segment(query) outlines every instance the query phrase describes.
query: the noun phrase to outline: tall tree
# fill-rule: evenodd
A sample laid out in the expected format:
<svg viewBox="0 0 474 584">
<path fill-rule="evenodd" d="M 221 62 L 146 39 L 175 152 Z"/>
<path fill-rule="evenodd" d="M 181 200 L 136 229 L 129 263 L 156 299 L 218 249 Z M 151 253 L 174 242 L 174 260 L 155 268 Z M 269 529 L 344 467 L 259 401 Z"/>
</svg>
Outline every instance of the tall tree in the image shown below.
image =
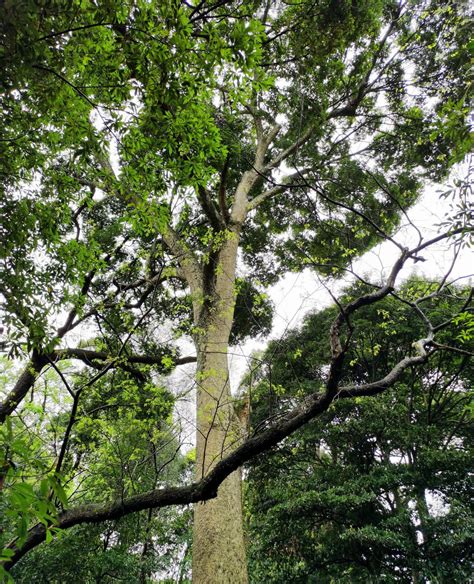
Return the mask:
<svg viewBox="0 0 474 584">
<path fill-rule="evenodd" d="M 415 201 L 426 180 L 443 178 L 452 163 L 460 160 L 469 148 L 467 91 L 468 25 L 463 4 L 448 1 L 295 2 L 151 2 L 147 0 L 99 3 L 87 0 L 53 1 L 45 5 L 35 2 L 3 3 L 2 36 L 4 83 L 1 108 L 5 121 L 5 138 L 1 143 L 4 232 L 2 297 L 10 352 L 28 361 L 0 405 L 0 421 L 21 413 L 26 396 L 46 369 L 69 357 L 99 371 L 74 396 L 69 425 L 73 427 L 86 389 L 119 367 L 140 378 L 144 365 L 168 370 L 182 361 L 175 348 L 161 344 L 156 328 L 170 323 L 191 336 L 196 347 L 196 484 L 179 490 L 157 490 L 97 508 L 64 511 L 56 521 L 62 527 L 85 521 L 98 521 L 147 507 L 213 499 L 195 506 L 193 572 L 194 582 L 247 582 L 241 511 L 239 464 L 327 407 L 338 391 L 345 351 L 337 338 L 343 322 L 335 325 L 333 361 L 325 397 L 255 442 L 246 439 L 230 393 L 227 354 L 231 338 L 240 338 L 233 319 L 238 271 L 266 286 L 286 271 L 310 264 L 324 273 L 340 274 L 354 257 L 382 238 L 390 238 L 402 212 Z M 389 292 L 401 267 L 428 244 L 422 243 L 409 252 L 397 243 L 401 256 L 385 286 L 362 302 L 375 302 Z M 15 560 L 47 536 L 47 528 L 37 525 L 14 548 Z M 88 342 L 73 344 L 73 331 L 87 332 Z M 67 451 L 71 432 L 66 430 L 62 448 Z M 425 342 L 414 362 L 426 358 Z M 6 458 L 5 475 L 14 471 Z"/>
<path fill-rule="evenodd" d="M 251 582 L 464 582 L 470 575 L 470 546 L 472 539 L 472 500 L 467 473 L 472 449 L 472 359 L 473 340 L 459 334 L 459 328 L 454 324 L 442 334 L 442 341 L 451 343 L 451 351 L 439 354 L 421 368 L 406 371 L 392 388 L 377 399 L 365 397 L 349 402 L 336 401 L 327 412 L 250 466 L 247 494 L 249 516 L 250 570 Z M 270 415 L 282 415 L 296 396 L 304 396 L 317 383 L 323 384 L 323 372 L 331 357 L 325 343 L 330 325 L 339 309 L 332 307 L 308 316 L 300 329 L 290 332 L 279 342 L 272 343 L 261 359 L 261 368 L 253 374 L 254 425 Z M 374 378 L 375 372 L 389 371 L 420 334 L 423 325 L 407 305 L 387 296 L 379 305 L 366 307 L 352 319 L 353 343 L 349 354 L 351 377 L 363 382 Z M 446 321 L 468 297 L 469 290 L 447 286 L 436 301 L 425 305 L 426 312 L 437 324 Z M 435 289 L 437 284 L 413 278 L 403 286 L 399 294 L 405 300 Z M 359 285 L 347 293 L 357 297 Z"/>
</svg>

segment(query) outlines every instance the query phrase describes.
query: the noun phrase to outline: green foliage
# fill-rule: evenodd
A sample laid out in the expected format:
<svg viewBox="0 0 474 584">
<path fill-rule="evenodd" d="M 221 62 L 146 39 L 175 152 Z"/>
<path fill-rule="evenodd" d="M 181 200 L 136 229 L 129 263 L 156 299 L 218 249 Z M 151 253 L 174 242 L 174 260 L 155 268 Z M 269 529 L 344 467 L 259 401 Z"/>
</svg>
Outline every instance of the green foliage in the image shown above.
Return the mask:
<svg viewBox="0 0 474 584">
<path fill-rule="evenodd" d="M 407 372 L 392 388 L 377 398 L 365 397 L 335 402 L 330 410 L 250 467 L 247 506 L 252 582 L 412 582 L 414 577 L 424 582 L 463 582 L 470 574 L 469 548 L 473 532 L 469 480 L 466 475 L 473 438 L 468 412 L 472 398 L 469 393 L 473 371 L 468 358 L 453 352 L 433 356 L 421 370 Z M 332 307 L 308 316 L 300 331 L 291 332 L 279 343 L 272 343 L 263 358 L 268 364 L 257 387 L 253 388 L 255 425 L 270 414 L 283 413 L 292 401 L 316 390 L 323 381 L 330 354 L 325 339 L 337 309 Z M 346 365 L 346 381 L 365 382 L 382 377 L 408 353 L 412 341 L 423 335 L 423 323 L 408 305 L 389 297 L 379 304 L 361 309 L 351 321 L 354 329 Z M 435 325 L 446 321 L 462 306 L 468 291 L 452 287 L 424 309 Z M 435 283 L 412 279 L 399 292 L 406 298 L 416 298 L 436 289 Z M 446 343 L 455 344 L 454 324 L 443 333 Z M 358 295 L 364 286 L 357 285 L 347 292 L 347 299 Z"/>
<path fill-rule="evenodd" d="M 60 474 L 50 472 L 55 463 L 54 453 L 49 450 L 49 443 L 58 448 L 55 441 L 69 421 L 66 404 L 56 404 L 57 412 L 52 415 L 36 404 L 47 402 L 58 390 L 57 379 L 53 376 L 42 392 L 38 390 L 35 400 L 24 407 L 21 416 L 11 418 L 2 428 L 3 451 L 7 455 L 2 467 L 9 469 L 2 475 L 3 487 L 0 498 L 4 544 L 14 535 L 21 544 L 29 527 L 38 521 L 49 527 L 46 543 L 20 564 L 13 574 L 16 582 L 65 582 L 74 577 L 82 582 L 111 581 L 139 581 L 142 574 L 150 576 L 154 572 L 172 572 L 185 546 L 189 546 L 190 510 L 170 509 L 94 526 L 79 526 L 66 534 L 58 533 L 54 527 L 58 510 L 78 503 L 107 501 L 155 487 L 158 481 L 180 482 L 189 471 L 189 462 L 179 454 L 179 447 L 170 424 L 174 401 L 169 392 L 149 382 L 139 385 L 127 375 L 118 373 L 108 380 L 104 378 L 92 386 L 82 400 L 80 414 L 73 427 L 66 456 Z M 34 421 L 39 415 L 42 421 L 41 425 Z M 85 380 L 77 379 L 77 388 Z"/>
<path fill-rule="evenodd" d="M 331 278 L 341 275 L 354 258 L 397 230 L 402 212 L 414 203 L 427 180 L 440 180 L 469 150 L 469 24 L 463 4 L 448 0 L 410 0 L 402 6 L 391 0 L 282 2 L 269 7 L 265 1 L 184 2 L 180 0 L 66 1 L 6 0 L 0 6 L 0 45 L 2 138 L 0 142 L 0 266 L 0 311 L 8 355 L 19 363 L 2 377 L 2 400 L 19 380 L 32 380 L 2 431 L 0 464 L 3 547 L 38 521 L 47 524 L 52 536 L 58 511 L 71 504 L 109 500 L 156 487 L 157 481 L 178 482 L 186 471 L 177 443 L 169 437 L 174 400 L 157 375 L 171 372 L 179 355 L 177 338 L 203 329 L 196 317 L 198 301 L 211 313 L 216 305 L 216 281 L 224 269 L 219 254 L 232 239 L 239 248 L 239 279 L 233 267 L 225 275 L 236 293 L 220 299 L 230 315 L 236 302 L 231 343 L 270 331 L 272 307 L 263 289 L 286 272 L 310 267 Z M 145 560 L 133 556 L 125 562 L 124 553 L 145 540 L 143 530 L 133 540 L 126 520 L 119 530 L 119 542 L 106 548 L 96 566 L 93 559 L 109 528 L 76 528 L 77 541 L 84 541 L 91 569 L 71 563 L 77 551 L 74 536 L 53 543 L 58 555 L 66 558 L 61 578 L 70 579 L 74 566 L 85 580 L 97 578 L 106 564 L 117 578 L 136 578 Z M 296 344 L 272 382 L 262 381 L 257 392 L 271 392 L 271 406 L 277 409 L 320 383 L 328 356 L 326 348 L 309 340 L 301 352 Z M 409 347 L 413 329 L 388 310 L 374 330 L 368 317 L 366 335 L 349 359 L 348 377 L 372 378 L 397 356 L 393 331 L 404 332 Z M 273 134 L 248 197 L 255 205 L 241 226 L 229 220 L 239 183 L 254 172 L 263 136 Z M 63 363 L 58 352 L 74 345 L 96 355 Z M 460 316 L 456 337 L 465 347 L 470 343 L 471 323 Z M 190 295 L 189 265 L 198 265 L 199 299 Z M 49 566 L 41 576 L 46 580 L 61 566 L 45 551 Z M 467 204 L 449 225 L 465 225 Z M 284 189 L 279 181 L 288 168 L 295 173 Z M 315 369 L 307 368 L 308 349 L 317 356 Z M 254 415 L 265 415 L 266 401 L 258 400 Z M 30 580 L 34 564 L 25 561 L 24 581 Z M 332 311 L 321 316 L 325 327 Z"/>
<path fill-rule="evenodd" d="M 263 31 L 259 22 L 251 19 L 245 26 L 239 21 L 204 22 L 198 36 L 191 25 L 187 9 L 178 2 L 125 2 L 119 6 L 78 0 L 64 5 L 60 0 L 43 6 L 34 2 L 6 3 L 2 5 L 2 52 L 0 56 L 3 72 L 1 105 L 6 136 L 0 144 L 2 164 L 2 253 L 6 276 L 2 286 L 6 322 L 12 334 L 26 335 L 31 346 L 42 347 L 52 333 L 48 323 L 52 305 L 70 303 L 82 310 L 83 299 L 78 292 L 88 274 L 100 275 L 108 268 L 120 269 L 119 258 L 109 256 L 121 238 L 145 238 L 164 232 L 169 221 L 169 206 L 166 197 L 167 184 L 163 174 L 180 186 L 202 184 L 210 180 L 213 172 L 205 157 L 226 157 L 220 134 L 209 106 L 221 71 L 226 67 L 226 83 L 233 83 L 234 99 L 241 100 L 250 91 L 247 82 L 257 74 L 265 81 L 263 70 L 257 65 Z M 108 159 L 110 148 L 116 149 L 120 160 L 120 182 Z M 97 189 L 112 190 L 120 196 L 113 199 L 98 197 Z M 38 253 L 47 255 L 46 263 L 37 262 Z"/>
<path fill-rule="evenodd" d="M 230 341 L 232 345 L 237 344 L 249 337 L 256 338 L 254 337 L 268 335 L 271 330 L 273 313 L 273 306 L 267 295 L 263 292 L 259 291 L 257 287 L 248 281 L 243 279 L 237 279 L 236 286 L 237 291 L 236 296 L 235 313 Z"/>
<path fill-rule="evenodd" d="M 297 148 L 288 160 L 291 167 L 313 169 L 275 205 L 272 198 L 261 205 L 244 227 L 242 246 L 250 275 L 267 284 L 287 270 L 308 265 L 335 276 L 351 260 L 398 226 L 400 210 L 414 204 L 425 177 L 438 179 L 469 150 L 467 74 L 469 27 L 463 8 L 449 1 L 410 2 L 399 15 L 393 1 L 339 2 L 299 2 L 268 13 L 264 25 L 260 19 L 263 4 L 256 2 L 252 18 L 245 7 L 232 2 L 206 7 L 205 16 L 178 1 L 101 3 L 79 0 L 41 4 L 26 1 L 2 3 L 1 58 L 4 91 L 0 101 L 6 137 L 0 142 L 1 170 L 2 261 L 5 275 L 2 285 L 3 308 L 12 341 L 27 339 L 27 349 L 53 343 L 55 307 L 66 304 L 87 313 L 81 288 L 91 273 L 96 277 L 96 300 L 101 303 L 112 279 L 130 283 L 134 275 L 142 276 L 143 264 L 132 259 L 162 252 L 156 242 L 174 220 L 191 248 L 206 256 L 209 243 L 209 223 L 196 204 L 196 189 L 206 187 L 214 200 L 227 162 L 225 190 L 229 206 L 234 189 L 255 154 L 255 128 L 246 106 L 253 100 L 265 126 L 284 114 L 285 128 L 270 147 L 267 159 L 277 156 L 311 127 L 315 137 Z M 343 103 L 355 104 L 357 112 L 331 117 Z M 256 195 L 277 179 L 271 173 L 253 189 Z M 407 88 L 405 71 L 413 68 L 414 97 Z M 355 142 L 367 144 L 361 157 L 349 155 Z M 384 44 L 381 34 L 387 27 L 390 33 Z M 213 228 L 212 237 L 217 241 L 221 234 Z M 180 199 L 178 218 L 173 204 Z"/>
<path fill-rule="evenodd" d="M 99 582 L 132 582 L 151 581 L 152 575 L 157 573 L 178 576 L 180 569 L 183 576 L 189 569 L 189 559 L 179 559 L 182 551 L 189 547 L 191 509 L 183 510 L 166 510 L 154 513 L 150 520 L 146 512 L 116 522 L 99 525 L 88 525 L 74 528 L 49 545 L 41 547 L 30 555 L 12 572 L 16 583 L 60 584 L 70 581 L 79 581 L 85 584 Z M 166 578 L 162 578 L 154 582 L 165 582 Z M 144 551 L 145 542 L 149 547 Z"/>
</svg>

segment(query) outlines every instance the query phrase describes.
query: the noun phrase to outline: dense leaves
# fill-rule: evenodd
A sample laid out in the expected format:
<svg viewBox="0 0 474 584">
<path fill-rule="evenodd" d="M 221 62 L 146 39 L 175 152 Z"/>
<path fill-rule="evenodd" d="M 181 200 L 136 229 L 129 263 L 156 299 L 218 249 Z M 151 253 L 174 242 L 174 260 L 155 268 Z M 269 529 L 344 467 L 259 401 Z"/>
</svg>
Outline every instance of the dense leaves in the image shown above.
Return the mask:
<svg viewBox="0 0 474 584">
<path fill-rule="evenodd" d="M 6 509 L 1 543 L 20 550 L 28 528 L 42 522 L 51 540 L 59 511 L 82 502 L 107 501 L 182 480 L 179 446 L 181 426 L 173 418 L 175 399 L 160 377 L 181 362 L 178 340 L 187 335 L 204 358 L 216 353 L 210 336 L 223 330 L 234 344 L 270 330 L 272 310 L 264 289 L 286 272 L 309 266 L 325 276 L 337 277 L 364 251 L 394 233 L 405 210 L 416 201 L 427 181 L 441 179 L 469 150 L 469 22 L 465 5 L 450 0 L 278 2 L 198 2 L 134 0 L 98 2 L 90 0 L 6 1 L 1 4 L 0 44 L 2 137 L 0 141 L 0 234 L 2 347 L 7 355 L 1 390 L 0 506 Z M 363 379 L 374 379 L 397 355 L 374 348 L 366 338 L 346 376 L 358 377 L 370 356 L 373 368 Z M 320 362 L 312 376 L 320 387 L 328 355 L 319 347 Z M 458 314 L 460 329 L 470 331 L 469 315 Z M 105 530 L 91 530 L 91 542 L 103 541 Z M 132 544 L 125 526 L 121 553 Z M 467 229 L 458 216 L 448 228 Z"/>
<path fill-rule="evenodd" d="M 356 398 L 352 403 L 336 401 L 329 411 L 250 468 L 247 496 L 253 582 L 368 582 L 464 582 L 470 573 L 469 551 L 473 534 L 470 488 L 466 470 L 469 466 L 473 435 L 470 421 L 472 366 L 467 357 L 453 351 L 432 356 L 425 368 L 410 371 L 390 390 L 378 398 Z M 270 403 L 274 415 L 282 414 L 289 402 L 310 392 L 318 385 L 329 356 L 325 348 L 328 326 L 336 307 L 308 316 L 300 331 L 290 332 L 282 342 L 271 345 L 264 358 L 269 363 L 262 381 L 253 390 L 255 403 L 255 425 L 264 414 L 262 408 Z M 347 364 L 348 375 L 363 382 L 384 373 L 399 360 L 422 331 L 423 323 L 407 305 L 392 297 L 372 308 L 363 309 L 352 323 L 354 330 Z M 441 299 L 424 311 L 438 324 L 449 318 L 458 303 L 462 305 L 467 291 L 453 287 L 446 290 Z M 436 285 L 413 279 L 402 289 L 401 296 L 413 299 Z M 453 339 L 457 328 L 454 324 L 444 334 L 446 341 L 461 348 L 460 342 Z M 273 392 L 273 399 L 268 401 L 268 392 Z M 472 347 L 472 334 L 467 345 Z"/>
</svg>

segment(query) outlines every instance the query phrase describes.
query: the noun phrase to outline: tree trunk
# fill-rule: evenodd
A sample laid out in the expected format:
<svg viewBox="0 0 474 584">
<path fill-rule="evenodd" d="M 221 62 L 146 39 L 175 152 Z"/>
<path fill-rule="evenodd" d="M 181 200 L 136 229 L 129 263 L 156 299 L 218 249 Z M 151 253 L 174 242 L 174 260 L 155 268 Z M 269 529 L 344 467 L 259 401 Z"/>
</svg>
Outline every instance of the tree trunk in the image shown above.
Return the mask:
<svg viewBox="0 0 474 584">
<path fill-rule="evenodd" d="M 198 356 L 196 377 L 197 393 L 197 413 L 196 478 L 200 479 L 224 456 L 239 444 L 242 436 L 241 424 L 235 412 L 230 388 L 227 355 L 229 337 L 233 319 L 234 299 L 235 264 L 237 249 L 236 236 L 233 241 L 228 241 L 219 254 L 219 263 L 213 275 L 212 283 L 207 282 L 203 288 L 208 290 L 200 316 L 200 326 L 196 336 L 196 343 Z M 193 584 L 246 584 L 248 580 L 243 528 L 241 482 L 241 471 L 235 471 L 219 487 L 217 498 L 196 505 L 194 511 L 193 552 Z"/>
<path fill-rule="evenodd" d="M 194 511 L 193 554 L 193 584 L 244 584 L 248 582 L 242 518 L 241 472 L 237 471 L 231 474 L 219 488 L 217 498 L 196 505 Z M 238 443 L 239 437 L 238 421 L 233 410 L 228 377 L 227 354 L 207 353 L 201 356 L 198 370 L 197 417 L 196 479 L 200 478 L 233 447 Z"/>
<path fill-rule="evenodd" d="M 242 521 L 241 473 L 238 471 L 231 474 L 222 484 L 215 499 L 195 505 L 194 513 L 193 556 L 193 584 L 243 584 L 248 582 Z M 211 353 L 200 354 L 200 362 L 198 368 L 197 415 L 196 478 L 199 479 L 205 474 L 238 442 L 239 436 L 238 422 L 234 413 L 230 393 L 227 362 L 227 354 Z"/>
</svg>

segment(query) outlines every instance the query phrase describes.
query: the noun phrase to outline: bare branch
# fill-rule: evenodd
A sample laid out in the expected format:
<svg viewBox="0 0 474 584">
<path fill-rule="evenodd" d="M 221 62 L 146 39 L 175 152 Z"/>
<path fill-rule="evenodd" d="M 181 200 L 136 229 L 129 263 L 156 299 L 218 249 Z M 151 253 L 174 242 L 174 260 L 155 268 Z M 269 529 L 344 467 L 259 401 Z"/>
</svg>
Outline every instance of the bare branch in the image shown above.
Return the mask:
<svg viewBox="0 0 474 584">
<path fill-rule="evenodd" d="M 455 347 L 435 342 L 436 341 L 431 341 L 429 345 L 430 346 L 436 349 L 445 350 L 458 353 L 459 354 L 470 357 L 474 357 L 474 353 L 463 349 L 458 347 Z"/>
<path fill-rule="evenodd" d="M 276 185 L 274 187 L 263 192 L 258 195 L 249 201 L 247 208 L 248 211 L 255 209 L 256 207 L 267 199 L 281 193 L 290 188 L 295 187 L 302 186 L 299 184 L 293 184 L 293 181 L 300 178 L 312 170 L 310 168 L 306 168 L 286 176 L 278 183 L 273 183 Z"/>
<path fill-rule="evenodd" d="M 306 130 L 296 141 L 283 151 L 272 159 L 261 171 L 262 173 L 266 173 L 276 168 L 292 154 L 297 151 L 299 147 L 305 144 L 312 136 L 316 128 L 314 125 L 310 125 Z"/>
</svg>

